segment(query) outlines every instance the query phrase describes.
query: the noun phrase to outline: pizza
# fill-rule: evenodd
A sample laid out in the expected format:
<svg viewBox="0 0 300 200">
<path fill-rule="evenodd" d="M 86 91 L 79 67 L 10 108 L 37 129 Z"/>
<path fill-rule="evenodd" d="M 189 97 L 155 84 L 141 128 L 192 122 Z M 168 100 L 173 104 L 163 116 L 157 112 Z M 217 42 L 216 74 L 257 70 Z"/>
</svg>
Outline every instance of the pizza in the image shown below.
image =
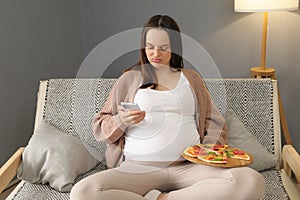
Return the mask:
<svg viewBox="0 0 300 200">
<path fill-rule="evenodd" d="M 197 145 L 189 147 L 184 150 L 184 154 L 191 157 L 196 158 L 197 158 L 200 160 L 211 163 L 227 163 L 227 156 L 224 150 L 227 148 L 227 145 L 209 144 L 201 145 L 203 144 L 197 144 Z"/>
<path fill-rule="evenodd" d="M 205 162 L 209 163 L 220 164 L 224 164 L 228 163 L 228 158 L 232 159 L 236 159 L 250 161 L 251 159 L 250 155 L 249 155 L 244 151 L 240 149 L 236 148 L 229 147 L 228 145 L 214 144 L 198 144 L 193 146 L 192 146 L 185 149 L 184 152 L 185 155 L 194 159 L 198 159 Z"/>
<path fill-rule="evenodd" d="M 229 149 L 225 151 L 227 156 L 231 158 L 239 159 L 244 160 L 250 160 L 250 157 L 245 151 L 235 148 L 231 149 Z"/>
<path fill-rule="evenodd" d="M 206 153 L 205 151 L 198 146 L 191 146 L 193 147 L 189 147 L 184 150 L 184 154 L 191 157 L 195 157 L 195 158 L 201 155 L 205 155 Z"/>
<path fill-rule="evenodd" d="M 228 146 L 229 145 L 215 144 L 198 144 L 198 146 L 206 152 L 213 152 L 217 154 L 221 155 L 225 152 L 224 151 Z"/>
<path fill-rule="evenodd" d="M 226 164 L 227 162 L 227 156 L 225 152 L 222 154 L 221 154 L 214 152 L 210 151 L 212 152 L 209 152 L 205 155 L 198 156 L 198 160 L 199 159 L 206 162 L 213 163 L 222 164 Z"/>
</svg>

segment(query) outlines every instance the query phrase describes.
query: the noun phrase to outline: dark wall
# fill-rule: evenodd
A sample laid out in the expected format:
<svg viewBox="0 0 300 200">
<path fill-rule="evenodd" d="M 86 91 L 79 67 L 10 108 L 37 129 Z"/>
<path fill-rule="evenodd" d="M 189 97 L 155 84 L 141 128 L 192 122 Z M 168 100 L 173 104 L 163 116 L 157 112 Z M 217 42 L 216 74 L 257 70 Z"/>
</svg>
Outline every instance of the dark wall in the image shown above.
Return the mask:
<svg viewBox="0 0 300 200">
<path fill-rule="evenodd" d="M 0 89 L 1 93 L 0 104 L 0 132 L 1 136 L 0 143 L 0 164 L 2 165 L 18 147 L 26 145 L 32 133 L 34 123 L 35 109 L 39 80 L 44 79 L 60 77 L 74 77 L 79 67 L 82 60 L 79 3 L 73 0 L 53 0 L 49 1 L 43 0 L 0 0 Z"/>
</svg>

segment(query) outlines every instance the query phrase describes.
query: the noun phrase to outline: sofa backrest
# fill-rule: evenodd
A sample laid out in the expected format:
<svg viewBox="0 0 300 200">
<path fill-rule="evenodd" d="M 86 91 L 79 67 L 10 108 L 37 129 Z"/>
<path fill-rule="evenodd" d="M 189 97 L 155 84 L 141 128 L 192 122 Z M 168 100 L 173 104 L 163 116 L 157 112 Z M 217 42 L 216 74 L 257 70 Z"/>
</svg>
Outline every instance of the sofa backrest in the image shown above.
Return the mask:
<svg viewBox="0 0 300 200">
<path fill-rule="evenodd" d="M 228 110 L 233 110 L 244 125 L 255 138 L 268 149 L 268 151 L 274 154 L 278 157 L 280 156 L 281 143 L 280 128 L 278 104 L 277 81 L 269 79 L 205 79 L 207 87 L 215 104 L 224 116 Z"/>
<path fill-rule="evenodd" d="M 43 119 L 67 133 L 79 138 L 90 147 L 103 154 L 107 145 L 95 140 L 92 133 L 91 125 L 91 121 L 94 114 L 100 111 L 116 79 L 107 79 L 101 78 L 99 79 L 52 79 L 41 82 L 36 119 L 37 124 Z M 267 79 L 205 79 L 206 85 L 210 92 L 214 102 L 224 116 L 227 110 L 233 110 L 246 127 L 269 151 L 277 156 L 280 156 L 280 139 L 279 120 L 277 107 L 277 82 Z"/>
</svg>

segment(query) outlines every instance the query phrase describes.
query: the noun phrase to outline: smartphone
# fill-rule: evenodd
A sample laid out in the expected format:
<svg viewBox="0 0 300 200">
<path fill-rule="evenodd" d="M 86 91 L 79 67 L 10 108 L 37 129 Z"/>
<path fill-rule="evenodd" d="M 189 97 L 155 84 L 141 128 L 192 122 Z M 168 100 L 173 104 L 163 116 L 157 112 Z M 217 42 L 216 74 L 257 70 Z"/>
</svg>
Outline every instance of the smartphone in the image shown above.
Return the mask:
<svg viewBox="0 0 300 200">
<path fill-rule="evenodd" d="M 129 111 L 136 110 L 140 110 L 140 108 L 138 104 L 136 103 L 125 102 L 121 102 L 121 106 L 126 110 L 131 110 Z"/>
</svg>

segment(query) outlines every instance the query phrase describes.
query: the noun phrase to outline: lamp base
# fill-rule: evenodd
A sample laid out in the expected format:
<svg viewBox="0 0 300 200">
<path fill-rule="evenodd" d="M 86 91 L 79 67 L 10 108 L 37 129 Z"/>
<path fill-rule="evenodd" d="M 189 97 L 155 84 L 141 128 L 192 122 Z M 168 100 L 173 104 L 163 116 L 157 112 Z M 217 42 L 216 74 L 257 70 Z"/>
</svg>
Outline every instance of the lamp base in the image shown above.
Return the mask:
<svg viewBox="0 0 300 200">
<path fill-rule="evenodd" d="M 267 78 L 276 79 L 275 74 L 275 69 L 273 68 L 269 68 L 261 69 L 261 67 L 252 67 L 251 70 L 251 77 L 254 78 Z"/>
</svg>

